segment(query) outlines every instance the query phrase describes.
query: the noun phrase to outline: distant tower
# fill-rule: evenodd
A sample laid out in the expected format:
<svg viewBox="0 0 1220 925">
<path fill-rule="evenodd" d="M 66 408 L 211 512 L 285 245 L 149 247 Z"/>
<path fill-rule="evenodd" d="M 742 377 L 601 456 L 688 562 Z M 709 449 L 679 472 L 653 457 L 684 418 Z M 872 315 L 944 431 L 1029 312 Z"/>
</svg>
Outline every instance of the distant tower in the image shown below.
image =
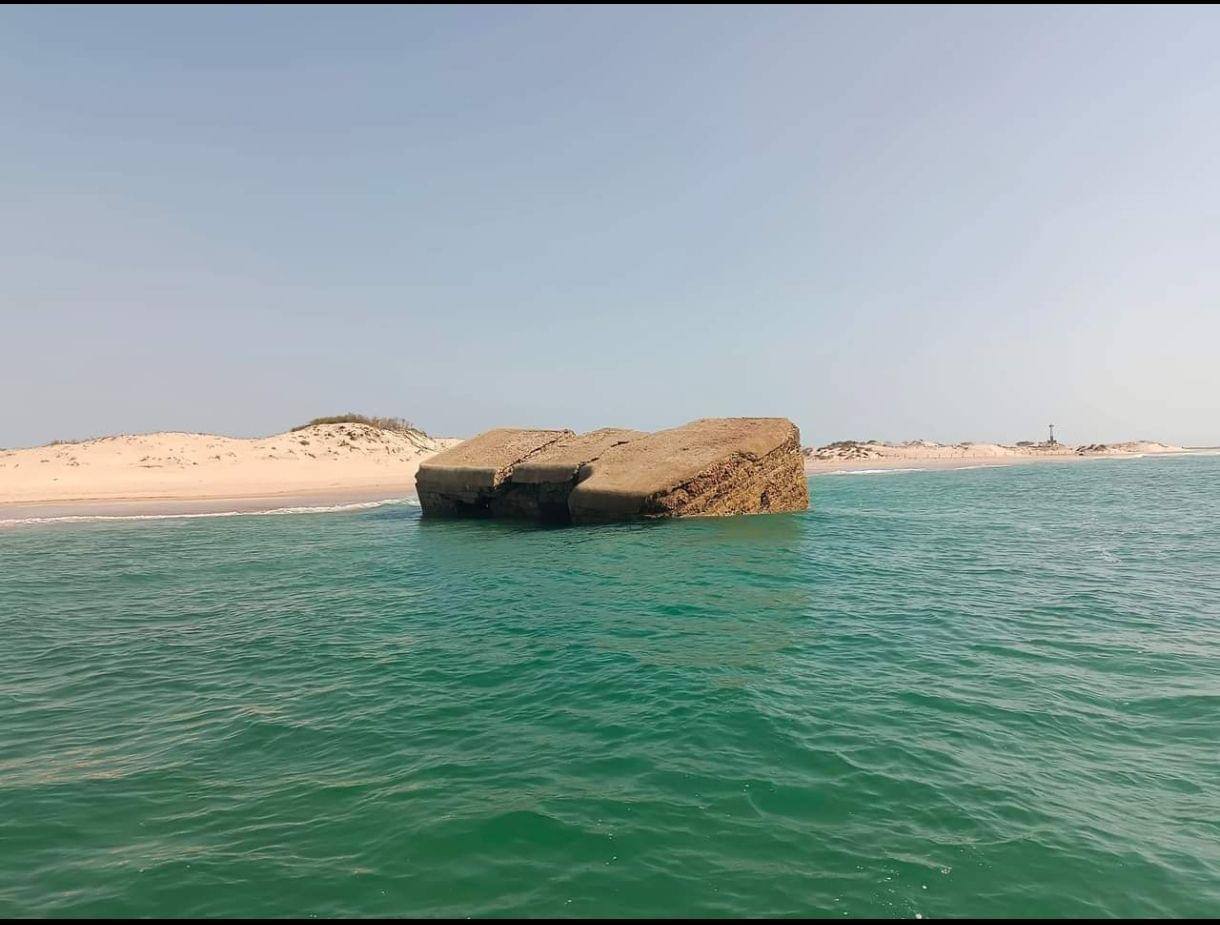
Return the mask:
<svg viewBox="0 0 1220 925">
<path fill-rule="evenodd" d="M 1054 423 L 1048 425 L 1049 427 L 1049 437 L 1048 442 L 1051 446 L 1056 444 L 1054 433 Z"/>
</svg>

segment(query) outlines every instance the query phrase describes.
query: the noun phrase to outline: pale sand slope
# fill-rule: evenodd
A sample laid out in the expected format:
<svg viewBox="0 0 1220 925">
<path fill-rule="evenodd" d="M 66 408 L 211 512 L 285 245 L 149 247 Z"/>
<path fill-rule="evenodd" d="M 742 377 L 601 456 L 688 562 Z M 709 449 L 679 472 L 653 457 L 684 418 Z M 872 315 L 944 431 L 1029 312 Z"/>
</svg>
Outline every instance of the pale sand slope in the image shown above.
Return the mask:
<svg viewBox="0 0 1220 925">
<path fill-rule="evenodd" d="M 871 468 L 949 468 L 976 465 L 1001 465 L 1040 461 L 1065 461 L 1101 457 L 1137 456 L 1149 454 L 1186 452 L 1180 447 L 1148 441 L 1133 441 L 1111 444 L 1096 444 L 1077 447 L 1063 444 L 1008 445 L 991 443 L 940 444 L 927 441 L 912 441 L 900 444 L 873 442 L 843 441 L 817 448 L 805 448 L 805 467 L 807 472 L 813 472 Z"/>
<path fill-rule="evenodd" d="M 266 438 L 243 439 L 192 433 L 161 433 L 119 436 L 0 452 L 0 504 L 119 501 L 193 501 L 215 499 L 338 497 L 363 499 L 401 497 L 414 493 L 415 473 L 421 461 L 460 441 L 379 429 L 363 424 L 322 424 Z"/>
</svg>

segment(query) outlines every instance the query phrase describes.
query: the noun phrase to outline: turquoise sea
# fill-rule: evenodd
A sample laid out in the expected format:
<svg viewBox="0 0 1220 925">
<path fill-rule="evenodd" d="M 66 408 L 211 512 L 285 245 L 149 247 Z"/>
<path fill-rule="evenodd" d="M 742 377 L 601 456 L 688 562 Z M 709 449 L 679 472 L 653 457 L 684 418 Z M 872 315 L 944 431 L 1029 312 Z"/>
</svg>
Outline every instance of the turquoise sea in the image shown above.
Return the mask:
<svg viewBox="0 0 1220 925">
<path fill-rule="evenodd" d="M 967 470 L 814 476 L 809 514 L 548 530 L 501 523 L 427 523 L 407 504 L 336 513 L 27 525 L 0 529 L 0 915 L 476 915 L 1175 916 L 1220 914 L 1220 456 L 1092 461 Z"/>
</svg>

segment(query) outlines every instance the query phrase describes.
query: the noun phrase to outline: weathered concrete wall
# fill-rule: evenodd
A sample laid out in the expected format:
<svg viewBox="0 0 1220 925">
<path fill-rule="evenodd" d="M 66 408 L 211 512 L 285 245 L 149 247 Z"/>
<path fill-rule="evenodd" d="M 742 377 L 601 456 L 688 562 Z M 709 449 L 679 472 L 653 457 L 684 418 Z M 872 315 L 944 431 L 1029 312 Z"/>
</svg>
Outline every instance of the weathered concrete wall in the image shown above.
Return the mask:
<svg viewBox="0 0 1220 925">
<path fill-rule="evenodd" d="M 797 427 L 783 418 L 709 418 L 651 435 L 612 427 L 580 435 L 568 430 L 496 429 L 427 460 L 419 469 L 416 485 L 424 512 L 429 515 L 515 517 L 553 523 L 583 523 L 666 517 L 705 516 L 805 510 L 809 503 Z"/>
<path fill-rule="evenodd" d="M 589 465 L 569 497 L 570 516 L 575 523 L 663 517 L 706 516 L 805 510 L 808 506 L 808 493 L 797 426 L 782 418 L 723 418 L 700 420 L 612 448 Z"/>
<path fill-rule="evenodd" d="M 511 477 L 505 484 L 503 493 L 492 502 L 493 515 L 526 518 L 548 523 L 566 523 L 570 521 L 568 499 L 584 466 L 596 460 L 611 448 L 648 435 L 643 432 L 618 428 L 604 428 L 592 432 L 564 437 L 514 467 Z"/>
<path fill-rule="evenodd" d="M 491 503 L 503 493 L 503 485 L 511 475 L 515 466 L 565 437 L 573 435 L 571 430 L 538 430 L 499 428 L 488 431 L 434 456 L 419 466 L 416 478 L 417 493 L 424 513 L 445 516 L 492 516 Z"/>
</svg>

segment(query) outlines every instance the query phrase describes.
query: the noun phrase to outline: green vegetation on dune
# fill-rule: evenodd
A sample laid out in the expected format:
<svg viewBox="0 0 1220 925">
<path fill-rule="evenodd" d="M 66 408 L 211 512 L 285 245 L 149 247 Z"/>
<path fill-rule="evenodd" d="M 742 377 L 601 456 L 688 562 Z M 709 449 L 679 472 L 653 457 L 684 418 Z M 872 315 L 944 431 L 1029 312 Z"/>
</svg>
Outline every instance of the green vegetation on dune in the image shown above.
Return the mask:
<svg viewBox="0 0 1220 925">
<path fill-rule="evenodd" d="M 405 419 L 393 417 L 372 417 L 350 412 L 344 414 L 315 418 L 305 424 L 292 428 L 292 432 L 300 431 L 312 426 L 332 424 L 352 423 L 361 424 L 380 429 L 397 433 L 415 435 L 426 435 L 423 430 Z"/>
</svg>

